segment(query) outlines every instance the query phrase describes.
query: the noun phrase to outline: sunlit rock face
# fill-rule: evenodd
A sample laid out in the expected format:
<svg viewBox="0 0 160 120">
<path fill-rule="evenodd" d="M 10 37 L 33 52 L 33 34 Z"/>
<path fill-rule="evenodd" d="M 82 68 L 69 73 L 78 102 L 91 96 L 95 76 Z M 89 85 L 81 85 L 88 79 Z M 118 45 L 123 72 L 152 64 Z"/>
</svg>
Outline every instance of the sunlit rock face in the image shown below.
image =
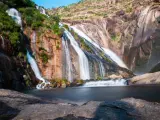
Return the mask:
<svg viewBox="0 0 160 120">
<path fill-rule="evenodd" d="M 35 56 L 38 66 L 40 69 L 41 73 L 43 77 L 50 80 L 53 79 L 58 78 L 62 78 L 62 53 L 61 38 L 53 34 L 49 31 L 47 31 L 44 33 L 39 34 L 38 31 L 33 31 L 29 29 L 27 30 L 26 28 L 25 33 L 28 34 L 28 32 L 31 32 L 30 38 L 31 48 L 34 56 Z M 48 59 L 46 62 L 44 62 L 42 56 L 41 56 L 44 52 L 47 55 Z"/>
<path fill-rule="evenodd" d="M 108 24 L 107 23 L 106 19 L 102 19 L 100 20 L 96 20 L 90 21 L 83 23 L 83 22 L 79 24 L 76 24 L 75 27 L 79 29 L 85 33 L 93 40 L 94 40 L 94 42 L 98 43 L 102 46 L 106 48 L 108 48 L 109 45 L 108 45 L 110 37 L 108 32 L 106 28 Z"/>
<path fill-rule="evenodd" d="M 122 58 L 129 68 L 139 74 L 143 73 L 148 72 L 150 71 L 152 67 L 158 63 L 160 59 L 159 56 L 160 56 L 158 51 L 159 49 L 159 28 L 160 26 L 158 22 L 158 18 L 160 15 L 159 9 L 159 5 L 150 5 L 152 6 L 143 5 L 146 7 L 136 5 L 134 9 L 132 14 L 126 14 L 124 11 L 118 12 L 113 16 L 111 18 L 97 19 L 82 21 L 68 21 L 68 23 L 74 26 L 85 33 L 89 37 L 95 42 L 101 45 L 102 47 L 111 49 L 113 51 L 121 58 Z M 133 3 L 136 4 L 136 1 Z M 67 24 L 67 21 L 63 21 L 66 22 Z M 116 39 L 115 37 L 116 34 Z"/>
<path fill-rule="evenodd" d="M 126 59 L 125 57 L 127 63 L 131 69 L 135 69 L 135 72 L 139 73 L 139 74 L 150 71 L 152 67 L 158 63 L 160 59 L 159 49 L 160 44 L 159 43 L 159 37 L 160 39 L 159 30 L 160 26 L 158 22 L 158 17 L 160 16 L 160 12 L 159 11 L 160 7 L 156 5 L 152 5 L 154 6 L 149 6 L 145 8 L 141 9 L 139 16 L 137 18 L 138 21 L 137 22 L 135 32 L 133 35 L 130 46 L 127 46 L 126 44 L 124 52 L 128 54 L 125 54 Z M 129 26 L 127 30 L 125 35 L 128 36 L 130 33 L 131 35 L 131 27 L 133 27 L 134 26 Z"/>
</svg>

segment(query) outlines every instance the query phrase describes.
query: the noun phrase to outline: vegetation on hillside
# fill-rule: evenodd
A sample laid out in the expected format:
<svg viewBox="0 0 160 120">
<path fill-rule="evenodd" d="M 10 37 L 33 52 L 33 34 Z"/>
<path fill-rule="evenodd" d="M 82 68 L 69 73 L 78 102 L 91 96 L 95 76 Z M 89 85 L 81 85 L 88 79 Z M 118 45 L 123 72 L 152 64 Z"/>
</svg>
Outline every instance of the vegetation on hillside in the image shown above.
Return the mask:
<svg viewBox="0 0 160 120">
<path fill-rule="evenodd" d="M 0 13 L 0 35 L 4 37 L 5 39 L 9 39 L 11 42 L 12 46 L 16 49 L 21 45 L 19 45 L 20 43 L 20 26 L 16 24 L 14 20 L 9 16 L 8 15 L 6 12 L 7 9 L 11 8 L 15 8 L 17 9 L 21 7 L 35 7 L 34 1 L 33 3 L 31 0 L 1 0 L 0 3 L 0 8 L 1 6 Z"/>
<path fill-rule="evenodd" d="M 16 47 L 19 42 L 20 30 L 20 25 L 19 27 L 9 15 L 8 17 L 8 15 L 5 10 L 6 10 L 6 7 L 0 7 L 3 9 L 0 9 L 0 35 L 4 37 L 5 39 L 9 39 L 10 40 L 12 45 Z"/>
<path fill-rule="evenodd" d="M 39 10 L 35 9 L 37 8 L 32 7 L 29 7 L 25 8 L 19 8 L 20 13 L 22 14 L 22 18 L 24 22 L 27 27 L 32 27 L 32 29 L 38 29 L 38 28 L 43 26 L 43 21 L 44 21 L 46 16 L 40 13 Z"/>
<path fill-rule="evenodd" d="M 21 45 L 23 41 L 21 41 L 22 36 L 21 33 L 22 33 L 19 25 L 16 24 L 12 17 L 9 16 L 6 12 L 6 10 L 10 8 L 14 8 L 18 10 L 21 14 L 23 25 L 24 30 L 26 30 L 26 28 L 29 28 L 29 35 L 27 32 L 27 36 L 29 39 L 32 30 L 35 30 L 39 32 L 37 33 L 43 34 L 45 30 L 50 31 L 52 31 L 54 35 L 55 34 L 56 34 L 60 36 L 62 35 L 62 31 L 59 27 L 60 16 L 56 15 L 49 17 L 40 13 L 40 11 L 36 9 L 36 7 L 35 3 L 31 0 L 0 0 L 0 8 L 1 6 L 0 13 L 0 36 L 3 36 L 4 39 L 6 39 L 10 40 L 11 43 L 14 48 L 14 53 L 18 54 L 20 51 L 20 47 L 25 45 Z M 48 62 L 49 57 L 48 57 L 46 53 L 44 55 L 44 53 L 40 55 L 40 57 L 43 61 L 44 63 Z M 57 46 L 57 50 L 58 48 L 60 46 Z M 23 49 L 25 49 L 24 46 Z M 25 52 L 24 53 L 25 55 Z"/>
<path fill-rule="evenodd" d="M 124 11 L 126 13 L 131 13 L 133 12 L 133 8 L 137 5 L 147 4 L 147 2 L 143 2 L 143 0 L 135 1 L 137 0 L 118 0 L 118 3 L 117 0 L 81 0 L 77 3 L 66 6 L 61 7 L 56 9 L 50 10 L 47 12 L 51 15 L 56 14 L 58 13 L 64 21 L 65 20 L 87 20 L 95 18 L 99 19 L 100 18 L 104 18 L 114 16 L 116 12 L 120 11 Z M 153 3 L 148 0 L 151 5 Z"/>
<path fill-rule="evenodd" d="M 4 5 L 8 7 L 6 8 L 14 8 L 27 7 L 35 7 L 35 3 L 31 0 L 0 0 L 0 4 L 4 4 Z"/>
</svg>

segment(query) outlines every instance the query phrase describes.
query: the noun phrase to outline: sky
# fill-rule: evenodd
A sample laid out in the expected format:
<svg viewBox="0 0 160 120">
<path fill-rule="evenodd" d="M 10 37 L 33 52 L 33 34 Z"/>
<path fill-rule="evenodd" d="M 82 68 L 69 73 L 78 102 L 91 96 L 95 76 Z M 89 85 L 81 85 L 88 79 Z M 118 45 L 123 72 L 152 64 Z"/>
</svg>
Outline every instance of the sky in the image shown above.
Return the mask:
<svg viewBox="0 0 160 120">
<path fill-rule="evenodd" d="M 81 0 L 33 0 L 37 5 L 42 6 L 46 8 L 54 8 L 52 7 L 56 8 L 55 7 L 65 6 L 70 4 L 75 3 Z"/>
</svg>

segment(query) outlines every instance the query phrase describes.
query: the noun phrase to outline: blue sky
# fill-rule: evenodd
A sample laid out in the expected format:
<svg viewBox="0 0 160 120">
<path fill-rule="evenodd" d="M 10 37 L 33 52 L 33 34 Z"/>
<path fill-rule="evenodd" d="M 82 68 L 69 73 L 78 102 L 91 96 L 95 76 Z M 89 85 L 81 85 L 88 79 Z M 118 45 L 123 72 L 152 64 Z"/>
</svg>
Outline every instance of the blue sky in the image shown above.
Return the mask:
<svg viewBox="0 0 160 120">
<path fill-rule="evenodd" d="M 81 0 L 33 0 L 37 5 L 42 6 L 46 8 L 50 8 L 54 7 L 65 6 L 70 4 L 75 3 Z"/>
</svg>

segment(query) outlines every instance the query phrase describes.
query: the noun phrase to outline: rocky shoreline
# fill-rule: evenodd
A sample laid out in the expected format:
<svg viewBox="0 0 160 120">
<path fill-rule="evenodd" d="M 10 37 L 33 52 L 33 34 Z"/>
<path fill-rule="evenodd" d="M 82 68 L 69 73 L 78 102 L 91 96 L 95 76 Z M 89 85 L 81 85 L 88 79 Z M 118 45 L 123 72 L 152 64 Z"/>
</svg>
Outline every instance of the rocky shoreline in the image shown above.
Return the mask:
<svg viewBox="0 0 160 120">
<path fill-rule="evenodd" d="M 63 103 L 59 101 L 46 101 L 39 98 L 28 95 L 21 93 L 9 90 L 0 89 L 0 119 L 5 120 L 11 119 L 16 120 L 48 120 L 158 120 L 160 117 L 160 103 L 158 103 L 148 102 L 143 100 L 131 98 L 128 98 L 116 101 L 90 101 L 86 103 L 81 104 L 75 103 L 76 104 Z"/>
</svg>

